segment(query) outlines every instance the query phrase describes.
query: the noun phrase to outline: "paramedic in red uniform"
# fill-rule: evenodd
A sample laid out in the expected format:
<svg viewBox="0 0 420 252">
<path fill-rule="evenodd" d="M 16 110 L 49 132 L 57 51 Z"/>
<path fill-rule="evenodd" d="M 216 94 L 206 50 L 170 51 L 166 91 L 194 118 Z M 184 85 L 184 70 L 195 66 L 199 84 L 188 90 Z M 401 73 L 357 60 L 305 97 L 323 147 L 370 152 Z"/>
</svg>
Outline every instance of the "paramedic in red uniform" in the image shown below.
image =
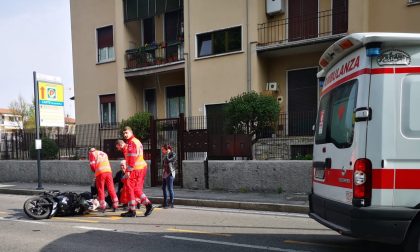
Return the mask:
<svg viewBox="0 0 420 252">
<path fill-rule="evenodd" d="M 109 194 L 113 203 L 113 210 L 115 211 L 118 207 L 118 198 L 115 192 L 113 180 L 111 167 L 108 158 L 107 154 L 94 148 L 89 148 L 89 156 L 90 168 L 95 174 L 96 185 L 98 197 L 99 202 L 101 211 L 104 212 L 106 207 L 105 198 L 105 184 Z"/>
<path fill-rule="evenodd" d="M 126 167 L 127 165 L 125 176 L 127 177 L 127 181 L 126 186 L 129 199 L 128 205 L 129 211 L 120 215 L 123 217 L 136 217 L 136 206 L 138 201 L 142 204 L 146 206 L 146 210 L 144 214 L 146 216 L 150 215 L 153 210 L 152 204 L 143 192 L 144 181 L 147 173 L 147 164 L 144 160 L 143 155 L 143 147 L 140 141 L 136 138 L 134 136 L 131 128 L 128 126 L 124 128 L 123 134 L 126 141 L 127 146 L 126 155 Z"/>
</svg>

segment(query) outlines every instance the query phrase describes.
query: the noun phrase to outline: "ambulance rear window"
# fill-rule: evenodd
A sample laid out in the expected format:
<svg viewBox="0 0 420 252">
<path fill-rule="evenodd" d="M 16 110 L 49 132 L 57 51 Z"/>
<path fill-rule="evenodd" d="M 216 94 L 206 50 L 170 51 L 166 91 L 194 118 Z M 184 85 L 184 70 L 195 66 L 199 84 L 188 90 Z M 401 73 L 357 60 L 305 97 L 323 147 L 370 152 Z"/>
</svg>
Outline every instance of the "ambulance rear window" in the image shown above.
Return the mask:
<svg viewBox="0 0 420 252">
<path fill-rule="evenodd" d="M 339 148 L 347 148 L 352 145 L 354 132 L 354 124 L 353 111 L 356 105 L 358 81 L 356 80 L 353 80 L 341 85 L 323 96 L 320 102 L 320 104 L 316 126 L 315 139 L 315 143 L 318 144 L 332 143 Z"/>
</svg>

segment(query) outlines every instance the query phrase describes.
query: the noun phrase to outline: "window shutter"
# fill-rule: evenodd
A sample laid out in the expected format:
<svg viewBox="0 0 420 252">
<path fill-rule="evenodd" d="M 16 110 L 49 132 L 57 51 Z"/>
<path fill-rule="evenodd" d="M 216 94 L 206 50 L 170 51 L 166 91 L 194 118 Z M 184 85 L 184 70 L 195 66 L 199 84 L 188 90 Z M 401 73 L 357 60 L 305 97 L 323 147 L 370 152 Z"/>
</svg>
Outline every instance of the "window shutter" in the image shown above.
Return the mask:
<svg viewBox="0 0 420 252">
<path fill-rule="evenodd" d="M 115 102 L 115 94 L 110 94 L 112 95 L 101 95 L 99 96 L 100 100 L 100 104 L 103 104 Z"/>
<path fill-rule="evenodd" d="M 165 13 L 166 1 L 167 0 L 156 0 L 156 15 L 160 15 L 164 13 Z"/>
<path fill-rule="evenodd" d="M 125 19 L 126 21 L 135 20 L 138 18 L 137 10 L 138 10 L 137 4 L 138 0 L 125 0 L 125 5 L 124 3 L 125 10 L 124 8 L 125 14 Z"/>
<path fill-rule="evenodd" d="M 100 28 L 97 30 L 98 44 L 98 49 L 109 47 L 113 47 L 113 31 L 112 26 L 107 26 L 109 27 Z"/>
<path fill-rule="evenodd" d="M 138 18 L 141 19 L 147 18 L 149 15 L 149 1 L 147 0 L 138 0 Z"/>
<path fill-rule="evenodd" d="M 169 12 L 180 9 L 181 7 L 181 1 L 179 0 L 166 0 L 166 12 Z"/>
</svg>

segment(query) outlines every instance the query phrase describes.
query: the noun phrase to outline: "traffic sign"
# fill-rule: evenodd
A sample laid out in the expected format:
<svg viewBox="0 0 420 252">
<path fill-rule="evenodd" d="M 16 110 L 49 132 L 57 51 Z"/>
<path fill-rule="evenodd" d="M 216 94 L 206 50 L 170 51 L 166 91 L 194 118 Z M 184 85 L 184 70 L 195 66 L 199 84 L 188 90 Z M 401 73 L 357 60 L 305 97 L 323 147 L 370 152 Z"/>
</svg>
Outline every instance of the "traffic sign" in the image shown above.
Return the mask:
<svg viewBox="0 0 420 252">
<path fill-rule="evenodd" d="M 65 127 L 64 112 L 64 88 L 62 84 L 43 81 L 38 80 L 37 83 L 38 84 L 39 100 L 40 126 L 49 127 Z"/>
</svg>

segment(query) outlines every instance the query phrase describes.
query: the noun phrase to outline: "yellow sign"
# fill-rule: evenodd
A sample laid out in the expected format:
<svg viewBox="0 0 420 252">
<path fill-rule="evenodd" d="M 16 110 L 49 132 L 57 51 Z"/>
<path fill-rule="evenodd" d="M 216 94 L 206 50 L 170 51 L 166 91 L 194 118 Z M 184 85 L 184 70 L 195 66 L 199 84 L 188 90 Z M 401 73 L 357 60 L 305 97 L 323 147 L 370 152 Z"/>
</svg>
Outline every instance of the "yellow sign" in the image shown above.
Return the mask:
<svg viewBox="0 0 420 252">
<path fill-rule="evenodd" d="M 65 124 L 64 119 L 64 88 L 62 84 L 50 83 L 48 82 L 38 81 L 39 106 L 40 110 L 40 126 L 51 127 L 64 127 Z"/>
</svg>

